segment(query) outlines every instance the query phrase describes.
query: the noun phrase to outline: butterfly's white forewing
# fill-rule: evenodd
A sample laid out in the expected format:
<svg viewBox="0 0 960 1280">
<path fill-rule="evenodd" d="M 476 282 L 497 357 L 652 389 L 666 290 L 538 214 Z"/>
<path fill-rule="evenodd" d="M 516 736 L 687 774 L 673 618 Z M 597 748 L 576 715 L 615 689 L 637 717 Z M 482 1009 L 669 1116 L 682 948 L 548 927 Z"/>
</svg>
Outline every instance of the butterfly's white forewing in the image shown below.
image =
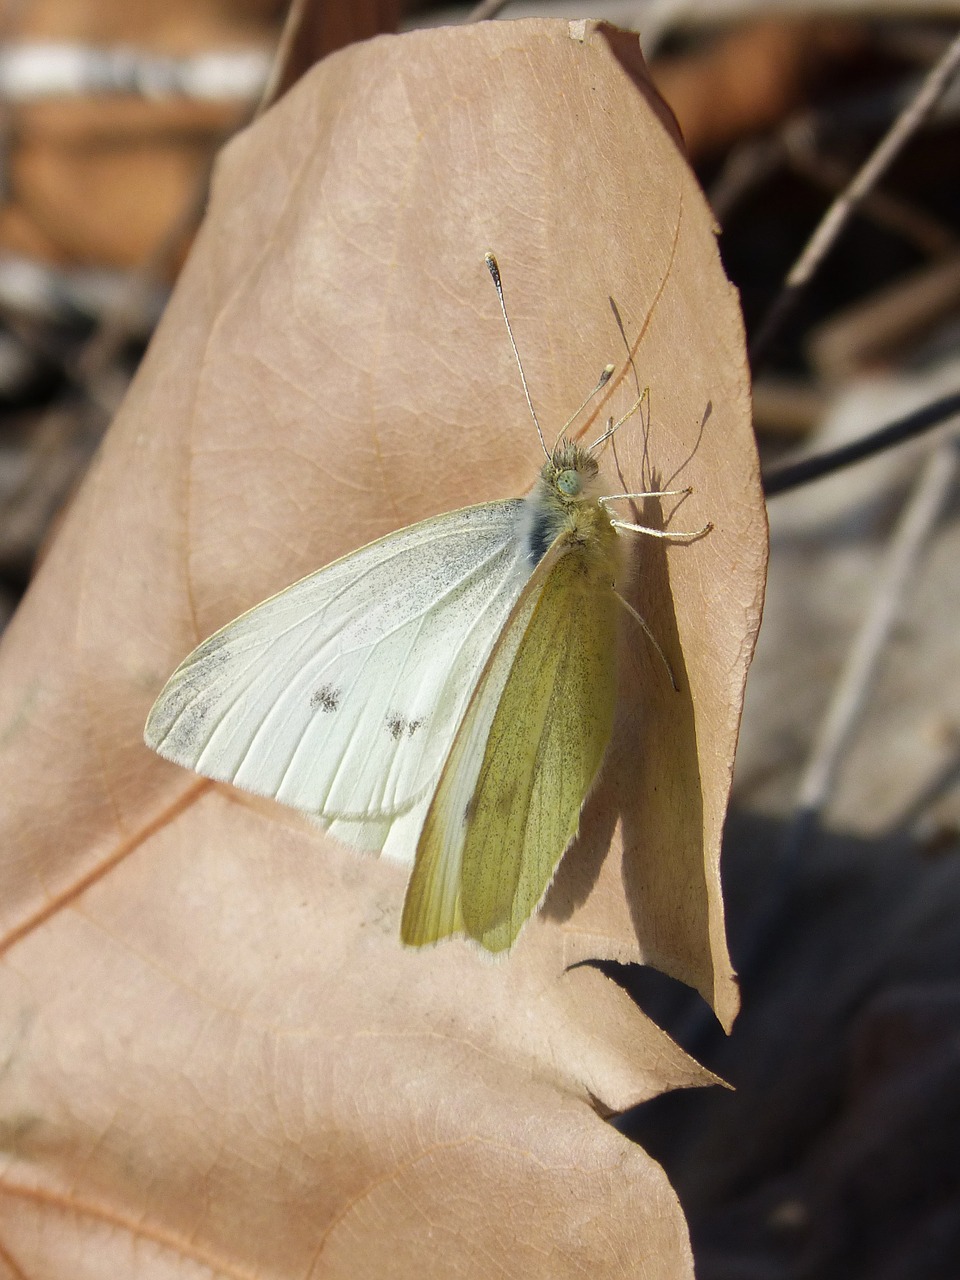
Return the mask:
<svg viewBox="0 0 960 1280">
<path fill-rule="evenodd" d="M 203 774 L 279 800 L 316 816 L 342 840 L 411 859 L 425 806 L 487 657 L 532 570 L 523 533 L 523 500 L 510 500 L 463 509 L 408 527 L 346 556 L 250 610 L 200 645 L 172 675 L 148 719 L 146 741 L 162 755 Z"/>
</svg>

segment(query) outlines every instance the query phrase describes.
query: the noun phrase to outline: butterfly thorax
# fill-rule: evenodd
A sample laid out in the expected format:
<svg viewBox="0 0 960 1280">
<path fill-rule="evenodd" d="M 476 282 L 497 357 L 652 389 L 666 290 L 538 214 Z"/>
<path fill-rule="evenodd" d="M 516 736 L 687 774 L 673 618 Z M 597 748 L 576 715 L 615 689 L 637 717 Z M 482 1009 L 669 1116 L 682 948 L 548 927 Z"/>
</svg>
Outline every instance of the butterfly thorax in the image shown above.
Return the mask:
<svg viewBox="0 0 960 1280">
<path fill-rule="evenodd" d="M 576 443 L 561 440 L 543 466 L 537 482 L 525 501 L 526 544 L 529 560 L 536 565 L 556 539 L 562 538 L 567 550 L 582 557 L 586 568 L 596 566 L 606 571 L 615 559 L 616 534 L 608 514 L 600 502 L 599 466 L 593 456 Z"/>
</svg>

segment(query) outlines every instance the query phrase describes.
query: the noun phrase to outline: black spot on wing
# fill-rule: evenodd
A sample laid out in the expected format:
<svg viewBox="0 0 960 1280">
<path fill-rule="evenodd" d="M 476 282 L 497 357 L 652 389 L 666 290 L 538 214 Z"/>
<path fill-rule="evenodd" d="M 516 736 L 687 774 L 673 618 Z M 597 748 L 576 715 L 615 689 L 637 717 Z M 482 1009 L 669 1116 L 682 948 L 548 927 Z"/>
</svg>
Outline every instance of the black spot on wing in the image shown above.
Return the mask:
<svg viewBox="0 0 960 1280">
<path fill-rule="evenodd" d="M 339 707 L 341 699 L 341 691 L 326 683 L 313 693 L 310 700 L 310 705 L 328 713 L 336 711 Z"/>
<path fill-rule="evenodd" d="M 397 712 L 391 712 L 388 716 L 386 722 L 387 729 L 393 739 L 398 741 L 405 736 L 412 738 L 418 730 L 424 726 L 425 722 L 424 718 L 409 720 Z"/>
</svg>

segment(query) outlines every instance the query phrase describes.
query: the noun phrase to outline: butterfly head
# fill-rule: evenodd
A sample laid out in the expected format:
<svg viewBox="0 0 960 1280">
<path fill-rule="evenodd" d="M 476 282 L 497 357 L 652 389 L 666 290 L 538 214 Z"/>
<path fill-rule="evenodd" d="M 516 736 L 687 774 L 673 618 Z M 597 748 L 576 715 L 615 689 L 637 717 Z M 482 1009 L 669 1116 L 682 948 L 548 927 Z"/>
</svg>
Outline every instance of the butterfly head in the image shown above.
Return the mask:
<svg viewBox="0 0 960 1280">
<path fill-rule="evenodd" d="M 575 505 L 593 497 L 591 484 L 597 477 L 599 468 L 594 458 L 578 444 L 561 439 L 541 471 L 541 479 L 554 499 L 564 506 Z"/>
</svg>

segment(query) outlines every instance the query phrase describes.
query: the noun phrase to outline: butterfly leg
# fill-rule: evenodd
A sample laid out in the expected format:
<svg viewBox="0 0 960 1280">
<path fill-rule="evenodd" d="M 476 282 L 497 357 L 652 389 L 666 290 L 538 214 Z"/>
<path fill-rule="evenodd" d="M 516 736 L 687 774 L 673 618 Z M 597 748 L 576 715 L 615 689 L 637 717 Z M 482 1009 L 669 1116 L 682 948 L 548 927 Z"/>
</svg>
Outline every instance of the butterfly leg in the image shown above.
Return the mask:
<svg viewBox="0 0 960 1280">
<path fill-rule="evenodd" d="M 613 591 L 617 598 L 633 619 L 637 622 L 656 651 L 663 663 L 673 688 L 675 692 L 680 692 L 679 687 L 671 665 L 654 635 L 646 622 L 636 609 L 618 592 Z"/>
<path fill-rule="evenodd" d="M 622 493 L 602 496 L 599 500 L 602 505 L 617 500 L 634 499 L 640 499 L 656 497 L 681 496 L 688 496 L 694 491 L 691 486 L 680 490 L 648 491 L 633 493 Z"/>
<path fill-rule="evenodd" d="M 614 519 L 610 522 L 614 528 L 627 530 L 666 540 L 677 541 L 694 541 L 704 536 L 713 529 L 713 523 L 709 522 L 697 531 L 680 531 L 660 530 L 650 527 Z"/>
</svg>

